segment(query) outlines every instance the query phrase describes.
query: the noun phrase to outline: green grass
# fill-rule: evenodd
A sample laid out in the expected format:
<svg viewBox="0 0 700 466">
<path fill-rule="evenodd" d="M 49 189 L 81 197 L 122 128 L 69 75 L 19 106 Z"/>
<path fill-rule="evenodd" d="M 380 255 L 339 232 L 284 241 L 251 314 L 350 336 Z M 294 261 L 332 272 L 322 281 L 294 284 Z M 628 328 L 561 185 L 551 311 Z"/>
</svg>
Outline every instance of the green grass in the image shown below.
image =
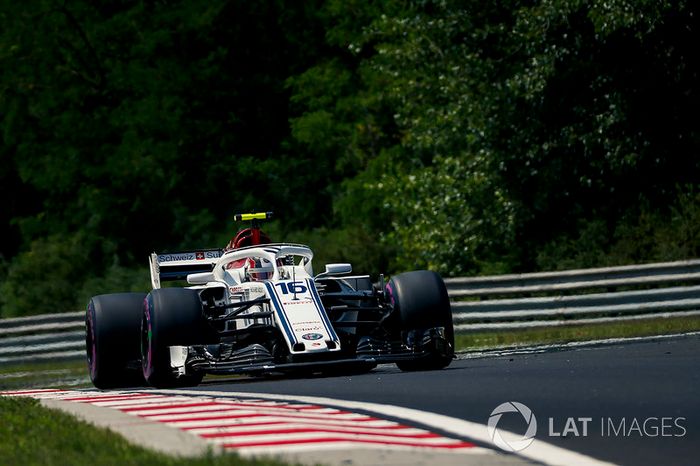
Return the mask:
<svg viewBox="0 0 700 466">
<path fill-rule="evenodd" d="M 552 344 L 613 338 L 648 336 L 691 332 L 700 330 L 700 316 L 662 318 L 656 317 L 635 321 L 582 325 L 571 325 L 548 328 L 541 328 L 501 331 L 491 331 L 457 334 L 455 338 L 455 345 L 458 351 L 463 351 L 540 344 Z"/>
<path fill-rule="evenodd" d="M 62 465 L 83 466 L 108 465 L 123 466 L 129 465 L 168 466 L 192 466 L 279 465 L 284 464 L 268 460 L 244 460 L 232 454 L 216 455 L 212 453 L 196 458 L 180 458 L 154 452 L 131 444 L 120 436 L 106 429 L 94 427 L 67 414 L 40 406 L 37 400 L 26 398 L 14 398 L 0 397 L 0 465 L 44 466 Z"/>
<path fill-rule="evenodd" d="M 0 390 L 9 390 L 27 388 L 45 388 L 49 387 L 60 388 L 78 388 L 91 386 L 87 371 L 86 363 L 83 359 L 75 361 L 66 361 L 20 364 L 0 366 Z"/>
</svg>

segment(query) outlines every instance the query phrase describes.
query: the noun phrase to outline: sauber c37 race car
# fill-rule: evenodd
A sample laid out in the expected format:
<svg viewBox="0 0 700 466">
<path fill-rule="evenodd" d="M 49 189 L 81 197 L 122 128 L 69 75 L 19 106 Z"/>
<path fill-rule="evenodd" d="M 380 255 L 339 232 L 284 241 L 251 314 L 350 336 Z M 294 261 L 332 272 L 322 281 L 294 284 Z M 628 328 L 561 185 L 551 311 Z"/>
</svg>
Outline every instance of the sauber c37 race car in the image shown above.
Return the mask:
<svg viewBox="0 0 700 466">
<path fill-rule="evenodd" d="M 270 213 L 236 215 L 237 220 L 251 220 L 252 226 L 241 231 L 225 248 L 166 254 L 151 254 L 150 261 L 152 289 L 149 293 L 121 293 L 96 296 L 89 301 L 86 314 L 86 353 L 91 380 L 98 389 L 148 384 L 158 387 L 190 386 L 199 384 L 205 374 L 358 373 L 369 371 L 379 363 L 395 363 L 403 371 L 442 369 L 454 358 L 454 335 L 450 304 L 445 286 L 439 275 L 430 271 L 413 271 L 394 276 L 385 285 L 383 276 L 374 284 L 368 275 L 351 275 L 351 264 L 327 264 L 324 272 L 314 275 L 312 267 L 313 251 L 306 245 L 271 242 L 259 226 L 259 221 L 270 217 Z M 187 281 L 190 286 L 162 288 L 160 283 L 169 280 Z"/>
</svg>

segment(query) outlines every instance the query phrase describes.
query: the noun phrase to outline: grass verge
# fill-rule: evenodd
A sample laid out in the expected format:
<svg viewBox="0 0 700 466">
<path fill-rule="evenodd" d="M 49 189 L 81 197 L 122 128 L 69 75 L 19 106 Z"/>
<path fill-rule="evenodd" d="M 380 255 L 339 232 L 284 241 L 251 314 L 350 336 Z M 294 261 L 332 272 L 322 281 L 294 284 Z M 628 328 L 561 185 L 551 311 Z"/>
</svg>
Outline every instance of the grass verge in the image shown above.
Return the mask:
<svg viewBox="0 0 700 466">
<path fill-rule="evenodd" d="M 46 466 L 59 465 L 86 466 L 103 465 L 194 466 L 279 465 L 284 464 L 268 460 L 252 460 L 242 459 L 232 454 L 218 455 L 211 453 L 202 457 L 190 458 L 180 458 L 154 452 L 131 444 L 122 437 L 103 428 L 97 428 L 89 424 L 78 420 L 67 414 L 40 406 L 37 400 L 22 397 L 18 398 L 0 397 L 0 465 Z"/>
<path fill-rule="evenodd" d="M 83 359 L 75 361 L 63 361 L 8 365 L 0 366 L 0 390 L 8 390 L 30 388 L 45 388 L 50 386 L 57 388 L 77 388 L 90 386 L 86 363 Z"/>
<path fill-rule="evenodd" d="M 615 323 L 590 324 L 586 325 L 571 325 L 547 328 L 542 328 L 466 333 L 455 335 L 455 345 L 458 351 L 475 350 L 541 344 L 555 344 L 579 341 L 598 340 L 616 338 L 648 336 L 691 332 L 700 330 L 700 316 L 653 318 Z"/>
</svg>

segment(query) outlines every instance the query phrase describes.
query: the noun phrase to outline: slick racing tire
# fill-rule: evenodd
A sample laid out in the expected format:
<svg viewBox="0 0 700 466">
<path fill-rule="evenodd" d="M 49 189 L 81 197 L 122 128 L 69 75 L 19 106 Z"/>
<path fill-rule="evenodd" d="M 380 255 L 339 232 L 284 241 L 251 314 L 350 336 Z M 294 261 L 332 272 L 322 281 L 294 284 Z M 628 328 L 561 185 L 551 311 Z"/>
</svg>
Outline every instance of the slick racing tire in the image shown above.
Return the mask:
<svg viewBox="0 0 700 466">
<path fill-rule="evenodd" d="M 139 361 L 140 357 L 139 347 L 141 318 L 145 293 L 120 293 L 95 296 L 89 301 L 86 312 L 86 352 L 88 369 L 91 380 L 95 387 L 105 389 L 145 385 Z"/>
<path fill-rule="evenodd" d="M 169 345 L 188 346 L 196 344 L 205 344 L 207 339 L 207 325 L 202 316 L 202 306 L 198 293 L 193 290 L 178 288 L 167 288 L 152 290 L 144 299 L 141 323 L 141 356 L 143 376 L 150 385 L 159 388 L 181 387 L 198 385 L 203 377 L 203 373 L 198 373 L 177 377 L 170 365 L 170 354 Z"/>
<path fill-rule="evenodd" d="M 397 362 L 397 366 L 404 371 L 430 370 L 441 369 L 449 365 L 454 356 L 454 333 L 450 303 L 445 285 L 441 277 L 437 273 L 430 271 L 413 271 L 394 276 L 387 285 L 386 294 L 389 301 L 393 306 L 393 313 L 398 317 L 400 330 L 403 336 L 412 331 L 420 332 L 439 327 L 444 328 L 444 340 L 440 338 L 433 341 L 437 346 L 428 349 L 428 354 L 419 359 Z"/>
</svg>

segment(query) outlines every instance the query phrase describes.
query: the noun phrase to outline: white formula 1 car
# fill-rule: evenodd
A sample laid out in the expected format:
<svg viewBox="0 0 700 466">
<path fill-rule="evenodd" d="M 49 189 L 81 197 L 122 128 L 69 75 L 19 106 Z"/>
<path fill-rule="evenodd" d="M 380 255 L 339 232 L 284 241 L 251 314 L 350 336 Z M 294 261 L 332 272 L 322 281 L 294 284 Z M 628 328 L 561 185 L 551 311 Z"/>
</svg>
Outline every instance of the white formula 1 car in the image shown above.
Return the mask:
<svg viewBox="0 0 700 466">
<path fill-rule="evenodd" d="M 227 248 L 168 254 L 151 254 L 150 261 L 152 291 L 148 293 L 123 293 L 95 296 L 89 302 L 86 314 L 86 353 L 91 380 L 98 389 L 148 384 L 158 387 L 188 386 L 199 384 L 205 374 L 336 373 L 355 373 L 369 371 L 379 363 L 396 363 L 401 370 L 424 370 L 445 368 L 454 357 L 454 337 L 451 310 L 445 286 L 439 275 L 430 271 L 415 271 L 395 275 L 385 286 L 383 277 L 374 285 L 368 275 L 350 276 L 351 264 L 327 264 L 323 273 L 314 275 L 312 267 L 313 253 L 309 247 L 297 244 L 271 243 L 259 227 L 259 221 L 270 217 L 270 213 L 237 215 L 237 220 L 252 220 L 252 226 L 240 232 Z M 161 281 L 185 280 L 192 286 L 161 288 Z"/>
</svg>

